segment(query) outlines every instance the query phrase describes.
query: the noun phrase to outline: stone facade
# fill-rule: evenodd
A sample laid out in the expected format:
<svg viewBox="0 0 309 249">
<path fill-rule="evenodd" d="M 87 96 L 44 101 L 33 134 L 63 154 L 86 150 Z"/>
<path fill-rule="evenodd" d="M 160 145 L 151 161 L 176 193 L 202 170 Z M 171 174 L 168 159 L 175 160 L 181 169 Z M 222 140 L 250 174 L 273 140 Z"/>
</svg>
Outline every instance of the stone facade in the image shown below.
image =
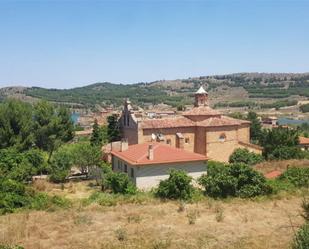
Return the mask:
<svg viewBox="0 0 309 249">
<path fill-rule="evenodd" d="M 261 153 L 262 148 L 250 144 L 250 121 L 239 120 L 224 116 L 215 110 L 211 109 L 208 105 L 208 94 L 202 87 L 195 93 L 195 105 L 193 109 L 183 113 L 180 117 L 156 119 L 148 119 L 136 114 L 133 110 L 130 102 L 126 100 L 120 120 L 120 125 L 122 132 L 124 138 L 128 139 L 129 144 L 137 144 L 154 141 L 165 143 L 171 146 L 184 149 L 188 151 L 198 153 L 204 155 L 211 160 L 227 162 L 232 152 L 238 148 L 246 148 L 256 153 Z"/>
</svg>

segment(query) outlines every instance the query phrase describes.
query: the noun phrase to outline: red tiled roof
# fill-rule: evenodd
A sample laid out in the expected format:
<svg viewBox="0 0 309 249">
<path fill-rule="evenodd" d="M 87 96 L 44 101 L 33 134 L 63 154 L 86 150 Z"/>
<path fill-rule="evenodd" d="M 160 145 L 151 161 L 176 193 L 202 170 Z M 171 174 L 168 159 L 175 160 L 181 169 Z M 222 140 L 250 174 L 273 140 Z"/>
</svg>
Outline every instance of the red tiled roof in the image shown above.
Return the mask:
<svg viewBox="0 0 309 249">
<path fill-rule="evenodd" d="M 197 126 L 209 127 L 224 126 L 229 126 L 240 125 L 241 123 L 241 122 L 235 119 L 233 119 L 222 116 L 223 117 L 211 117 L 202 121 L 200 121 L 196 122 Z"/>
<path fill-rule="evenodd" d="M 266 174 L 265 173 L 265 177 L 268 179 L 271 179 L 276 178 L 282 174 L 280 171 L 276 170 L 270 172 Z"/>
<path fill-rule="evenodd" d="M 197 115 L 204 116 L 220 116 L 221 114 L 221 113 L 213 109 L 208 106 L 198 106 L 200 107 L 195 107 L 192 109 L 183 113 L 183 116 L 199 116 Z"/>
<path fill-rule="evenodd" d="M 144 129 L 151 128 L 165 128 L 184 127 L 190 127 L 195 126 L 195 122 L 191 121 L 190 119 L 183 117 L 179 117 L 181 118 L 176 118 L 156 119 L 144 120 L 141 124 L 141 128 L 146 128 Z"/>
<path fill-rule="evenodd" d="M 207 159 L 206 156 L 199 154 L 190 152 L 180 149 L 172 147 L 168 145 L 157 143 L 145 143 L 143 144 L 137 144 L 129 146 L 127 150 L 122 152 L 116 151 L 112 151 L 111 154 L 116 156 L 129 163 L 133 165 L 144 165 L 157 164 L 172 163 L 183 162 L 200 161 L 204 161 Z M 154 159 L 149 161 L 148 156 L 148 149 L 150 144 L 153 144 L 153 151 Z"/>
<path fill-rule="evenodd" d="M 172 119 L 160 119 L 144 120 L 141 124 L 141 128 L 146 129 L 150 129 L 154 128 L 155 129 L 160 128 L 191 127 L 197 126 L 204 127 L 230 126 L 241 125 L 241 124 L 250 123 L 249 121 L 243 120 L 234 119 L 229 117 L 223 116 L 219 117 L 209 117 L 202 121 L 193 121 L 188 118 L 184 117 Z"/>
<path fill-rule="evenodd" d="M 309 145 L 309 138 L 303 137 L 299 137 L 299 144 L 302 145 Z"/>
</svg>

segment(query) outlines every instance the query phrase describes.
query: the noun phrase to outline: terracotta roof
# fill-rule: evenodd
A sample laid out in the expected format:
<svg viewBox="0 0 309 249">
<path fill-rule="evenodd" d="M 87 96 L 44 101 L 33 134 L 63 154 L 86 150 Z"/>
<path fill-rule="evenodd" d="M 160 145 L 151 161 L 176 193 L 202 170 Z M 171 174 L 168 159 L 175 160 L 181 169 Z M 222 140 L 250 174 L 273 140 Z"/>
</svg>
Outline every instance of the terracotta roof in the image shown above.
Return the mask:
<svg viewBox="0 0 309 249">
<path fill-rule="evenodd" d="M 276 178 L 282 174 L 280 171 L 276 170 L 275 170 L 273 171 L 272 171 L 264 175 L 267 179 L 271 179 Z"/>
<path fill-rule="evenodd" d="M 190 127 L 195 126 L 195 122 L 194 122 L 189 119 L 184 117 L 179 117 L 181 118 L 174 118 L 158 119 L 144 120 L 141 124 L 141 128 L 147 129 L 156 128 L 171 128 L 178 127 L 176 128 L 183 127 Z"/>
<path fill-rule="evenodd" d="M 302 145 L 308 145 L 309 143 L 309 138 L 303 137 L 299 137 L 299 144 Z"/>
<path fill-rule="evenodd" d="M 127 150 L 122 152 L 116 151 L 112 151 L 111 154 L 116 156 L 129 163 L 133 165 L 146 165 L 155 164 L 174 163 L 183 162 L 200 161 L 204 161 L 207 159 L 206 156 L 199 154 L 190 152 L 180 149 L 172 147 L 171 146 L 159 143 L 145 143 L 143 144 L 138 144 L 129 146 Z M 153 146 L 153 151 L 154 159 L 149 161 L 148 156 L 148 149 L 150 144 L 154 145 Z"/>
<path fill-rule="evenodd" d="M 210 117 L 212 118 L 204 119 L 206 120 L 196 122 L 197 126 L 208 127 L 226 126 L 229 126 L 240 125 L 240 123 L 236 121 L 228 120 L 223 117 L 220 118 L 216 117 Z"/>
<path fill-rule="evenodd" d="M 219 116 L 221 115 L 220 112 L 217 111 L 213 109 L 208 106 L 198 106 L 200 107 L 195 107 L 192 109 L 183 113 L 183 116 L 199 116 L 197 115 L 204 116 Z"/>
</svg>

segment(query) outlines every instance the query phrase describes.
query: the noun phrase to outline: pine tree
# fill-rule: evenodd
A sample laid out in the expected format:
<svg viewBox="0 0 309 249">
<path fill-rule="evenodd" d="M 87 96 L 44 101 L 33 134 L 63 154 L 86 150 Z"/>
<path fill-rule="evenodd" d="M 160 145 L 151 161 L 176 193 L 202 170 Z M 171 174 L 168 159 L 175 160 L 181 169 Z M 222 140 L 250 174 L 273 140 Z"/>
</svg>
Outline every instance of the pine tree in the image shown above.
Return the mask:
<svg viewBox="0 0 309 249">
<path fill-rule="evenodd" d="M 98 146 L 102 145 L 102 140 L 100 132 L 100 128 L 98 124 L 97 119 L 94 120 L 94 121 L 92 134 L 90 140 L 91 145 L 94 146 Z"/>
</svg>

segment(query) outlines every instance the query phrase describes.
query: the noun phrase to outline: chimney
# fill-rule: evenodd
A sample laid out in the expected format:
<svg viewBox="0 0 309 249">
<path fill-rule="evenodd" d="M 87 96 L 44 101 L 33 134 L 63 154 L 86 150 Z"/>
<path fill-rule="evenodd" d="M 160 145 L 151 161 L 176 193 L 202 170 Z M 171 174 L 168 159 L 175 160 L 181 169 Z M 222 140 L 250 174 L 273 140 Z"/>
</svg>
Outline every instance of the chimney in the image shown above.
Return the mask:
<svg viewBox="0 0 309 249">
<path fill-rule="evenodd" d="M 126 151 L 128 148 L 128 140 L 129 139 L 125 138 L 121 140 L 121 144 L 120 149 L 121 152 Z"/>
<path fill-rule="evenodd" d="M 153 146 L 151 143 L 148 148 L 148 158 L 149 160 L 153 160 L 154 158 L 154 153 Z"/>
</svg>

